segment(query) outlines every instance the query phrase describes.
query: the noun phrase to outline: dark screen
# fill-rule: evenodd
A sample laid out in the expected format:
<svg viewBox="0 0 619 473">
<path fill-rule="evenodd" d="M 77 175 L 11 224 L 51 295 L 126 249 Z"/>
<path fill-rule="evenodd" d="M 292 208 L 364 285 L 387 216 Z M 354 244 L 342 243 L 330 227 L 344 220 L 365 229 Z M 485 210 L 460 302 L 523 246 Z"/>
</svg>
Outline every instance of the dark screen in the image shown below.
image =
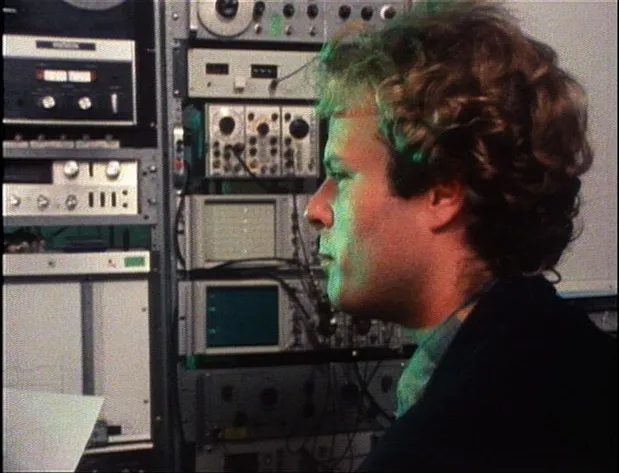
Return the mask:
<svg viewBox="0 0 619 473">
<path fill-rule="evenodd" d="M 207 289 L 206 296 L 207 311 L 206 344 L 208 348 L 237 347 L 248 346 L 252 347 L 267 346 L 276 346 L 279 342 L 278 286 L 249 286 L 245 287 L 233 286 L 212 286 Z"/>
</svg>

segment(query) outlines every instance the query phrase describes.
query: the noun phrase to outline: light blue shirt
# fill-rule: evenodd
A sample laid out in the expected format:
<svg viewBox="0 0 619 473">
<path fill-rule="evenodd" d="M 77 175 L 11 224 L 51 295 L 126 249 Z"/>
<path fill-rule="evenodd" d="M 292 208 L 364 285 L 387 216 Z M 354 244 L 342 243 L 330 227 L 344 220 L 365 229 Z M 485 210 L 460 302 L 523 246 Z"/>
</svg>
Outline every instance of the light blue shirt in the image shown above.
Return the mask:
<svg viewBox="0 0 619 473">
<path fill-rule="evenodd" d="M 462 323 L 453 313 L 436 327 L 428 330 L 418 330 L 404 329 L 404 331 L 418 346 L 404 368 L 397 385 L 397 402 L 396 419 L 405 414 L 411 406 L 415 404 L 422 396 L 426 385 L 434 372 L 440 360 L 457 333 Z"/>
</svg>

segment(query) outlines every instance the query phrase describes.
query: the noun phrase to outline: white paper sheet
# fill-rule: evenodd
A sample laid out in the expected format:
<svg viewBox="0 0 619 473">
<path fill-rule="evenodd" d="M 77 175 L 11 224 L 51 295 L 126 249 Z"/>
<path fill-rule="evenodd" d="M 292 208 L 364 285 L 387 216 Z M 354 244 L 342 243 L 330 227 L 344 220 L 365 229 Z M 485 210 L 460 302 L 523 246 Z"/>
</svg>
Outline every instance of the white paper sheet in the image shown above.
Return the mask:
<svg viewBox="0 0 619 473">
<path fill-rule="evenodd" d="M 74 395 L 39 392 L 3 388 L 3 413 L 4 419 L 3 458 L 5 471 L 22 472 L 75 471 L 93 429 L 103 403 L 103 397 Z"/>
</svg>

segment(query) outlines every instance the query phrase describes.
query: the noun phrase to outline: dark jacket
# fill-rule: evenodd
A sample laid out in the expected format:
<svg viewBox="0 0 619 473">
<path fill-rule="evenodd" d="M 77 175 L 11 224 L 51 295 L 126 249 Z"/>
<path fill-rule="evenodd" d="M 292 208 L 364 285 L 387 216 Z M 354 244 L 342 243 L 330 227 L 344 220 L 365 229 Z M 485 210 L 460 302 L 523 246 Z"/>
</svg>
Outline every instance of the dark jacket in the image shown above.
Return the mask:
<svg viewBox="0 0 619 473">
<path fill-rule="evenodd" d="M 585 314 L 574 308 L 556 294 L 553 286 L 541 277 L 498 281 L 481 299 L 465 321 L 427 384 L 424 395 L 407 413 L 394 422 L 362 464 L 359 471 L 411 472 L 482 471 L 530 471 L 582 472 L 617 471 L 617 362 L 616 339 L 598 329 Z"/>
</svg>

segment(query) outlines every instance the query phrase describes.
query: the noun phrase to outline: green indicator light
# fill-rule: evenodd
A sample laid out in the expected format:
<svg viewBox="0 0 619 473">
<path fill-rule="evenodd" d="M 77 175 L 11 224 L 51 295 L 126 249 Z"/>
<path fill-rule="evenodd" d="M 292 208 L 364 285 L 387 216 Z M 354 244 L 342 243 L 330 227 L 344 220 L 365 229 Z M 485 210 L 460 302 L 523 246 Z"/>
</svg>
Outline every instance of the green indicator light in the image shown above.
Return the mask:
<svg viewBox="0 0 619 473">
<path fill-rule="evenodd" d="M 146 260 L 144 256 L 133 256 L 129 257 L 125 257 L 124 260 L 124 266 L 128 268 L 129 267 L 142 267 L 146 266 Z"/>
</svg>

